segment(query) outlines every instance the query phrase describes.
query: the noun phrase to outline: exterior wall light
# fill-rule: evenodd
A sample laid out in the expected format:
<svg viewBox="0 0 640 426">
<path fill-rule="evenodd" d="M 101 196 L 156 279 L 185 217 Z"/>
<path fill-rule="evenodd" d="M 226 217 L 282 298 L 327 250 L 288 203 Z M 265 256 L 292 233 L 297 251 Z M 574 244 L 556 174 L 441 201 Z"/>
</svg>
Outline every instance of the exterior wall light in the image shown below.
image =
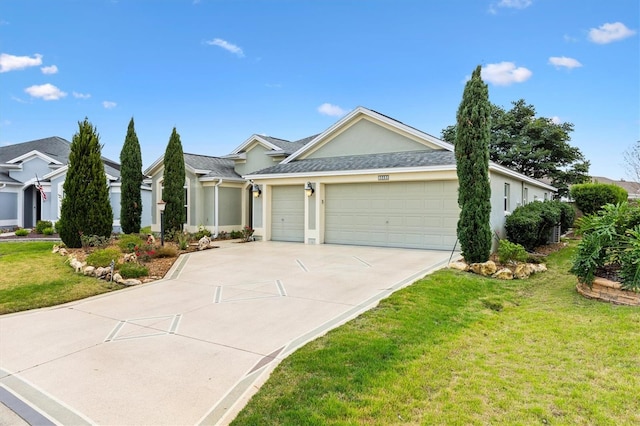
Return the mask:
<svg viewBox="0 0 640 426">
<path fill-rule="evenodd" d="M 252 193 L 254 198 L 256 198 L 260 197 L 261 193 L 261 190 L 258 184 L 253 184 L 252 187 Z"/>
<path fill-rule="evenodd" d="M 304 189 L 305 189 L 305 193 L 307 197 L 309 197 L 313 195 L 314 191 L 314 189 L 311 183 L 312 182 L 307 182 Z"/>
</svg>

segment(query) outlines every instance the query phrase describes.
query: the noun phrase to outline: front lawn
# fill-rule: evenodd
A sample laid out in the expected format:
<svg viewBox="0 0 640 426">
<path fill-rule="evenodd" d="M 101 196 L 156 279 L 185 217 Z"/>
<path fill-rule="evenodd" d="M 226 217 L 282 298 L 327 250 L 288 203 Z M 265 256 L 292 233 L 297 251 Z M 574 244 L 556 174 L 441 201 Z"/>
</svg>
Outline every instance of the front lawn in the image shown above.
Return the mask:
<svg viewBox="0 0 640 426">
<path fill-rule="evenodd" d="M 122 286 L 74 273 L 73 269 L 66 262 L 68 258 L 51 253 L 54 242 L 1 242 L 0 247 L 0 314 L 56 305 L 122 288 Z"/>
<path fill-rule="evenodd" d="M 613 305 L 585 299 L 575 291 L 576 278 L 567 272 L 575 249 L 573 245 L 548 257 L 549 271 L 522 281 L 500 281 L 451 270 L 439 271 L 383 300 L 378 307 L 305 346 L 282 362 L 234 421 L 233 425 L 293 424 L 297 425 L 364 424 L 606 424 L 616 425 L 640 424 L 640 309 Z"/>
</svg>

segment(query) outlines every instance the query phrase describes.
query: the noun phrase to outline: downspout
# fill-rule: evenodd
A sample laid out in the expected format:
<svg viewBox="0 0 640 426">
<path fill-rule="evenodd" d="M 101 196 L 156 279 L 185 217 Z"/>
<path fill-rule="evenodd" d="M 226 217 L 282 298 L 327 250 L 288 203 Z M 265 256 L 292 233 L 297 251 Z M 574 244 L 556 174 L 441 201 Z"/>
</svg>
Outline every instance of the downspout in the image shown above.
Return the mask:
<svg viewBox="0 0 640 426">
<path fill-rule="evenodd" d="M 218 237 L 219 229 L 219 207 L 218 202 L 219 198 L 218 193 L 219 195 L 219 191 L 218 187 L 222 184 L 223 180 L 222 178 L 219 178 L 218 182 L 214 187 L 214 239 Z"/>
</svg>

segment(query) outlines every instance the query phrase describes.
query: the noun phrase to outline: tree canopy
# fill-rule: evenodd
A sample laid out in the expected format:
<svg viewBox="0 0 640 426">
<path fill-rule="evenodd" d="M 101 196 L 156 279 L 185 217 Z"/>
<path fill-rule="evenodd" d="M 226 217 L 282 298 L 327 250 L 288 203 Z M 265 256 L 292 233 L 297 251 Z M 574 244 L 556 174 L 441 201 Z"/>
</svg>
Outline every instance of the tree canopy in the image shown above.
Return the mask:
<svg viewBox="0 0 640 426">
<path fill-rule="evenodd" d="M 625 165 L 629 174 L 634 181 L 640 182 L 640 141 L 637 141 L 635 145 L 631 146 L 624 154 Z"/>
<path fill-rule="evenodd" d="M 142 169 L 142 162 L 140 146 L 135 130 L 133 117 L 131 118 L 122 150 L 120 154 L 121 170 L 121 201 L 120 220 L 122 232 L 126 234 L 135 233 L 139 232 L 141 227 L 142 206 L 141 193 L 141 185 L 143 180 Z"/>
<path fill-rule="evenodd" d="M 174 127 L 164 155 L 164 169 L 162 199 L 166 203 L 165 208 L 164 217 L 165 229 L 169 232 L 181 230 L 186 220 L 184 207 L 185 203 L 185 194 L 184 190 L 185 180 L 185 168 L 183 151 L 179 134 Z"/>
<path fill-rule="evenodd" d="M 574 128 L 572 122 L 557 123 L 551 118 L 537 117 L 534 106 L 521 99 L 512 103 L 512 108 L 508 110 L 491 103 L 490 160 L 530 177 L 538 179 L 545 178 L 549 179 L 552 185 L 559 189 L 559 195 L 567 195 L 569 185 L 588 181 L 589 163 L 578 148 L 570 145 L 570 134 Z M 442 132 L 442 138 L 451 143 L 456 143 L 457 125 L 445 128 Z"/>
<path fill-rule="evenodd" d="M 490 197 L 491 193 L 488 170 L 489 158 L 489 146 L 491 107 L 488 96 L 488 88 L 481 78 L 481 69 L 479 65 L 474 71 L 471 78 L 466 84 L 457 114 L 457 131 L 455 137 L 455 153 L 459 185 L 458 194 L 458 203 L 461 209 L 457 227 L 457 233 L 461 246 L 462 254 L 466 261 L 471 263 L 487 261 L 490 255 L 491 247 L 491 239 L 490 216 L 491 208 Z"/>
<path fill-rule="evenodd" d="M 70 149 L 68 169 L 63 188 L 64 195 L 61 208 L 61 218 L 57 226 L 61 239 L 68 247 L 77 248 L 82 246 L 81 235 L 107 237 L 112 234 L 113 214 L 109 198 L 109 194 L 104 167 L 101 157 L 101 146 L 99 142 L 99 136 L 91 123 L 85 118 L 84 122 L 79 122 L 79 131 L 73 137 Z"/>
</svg>

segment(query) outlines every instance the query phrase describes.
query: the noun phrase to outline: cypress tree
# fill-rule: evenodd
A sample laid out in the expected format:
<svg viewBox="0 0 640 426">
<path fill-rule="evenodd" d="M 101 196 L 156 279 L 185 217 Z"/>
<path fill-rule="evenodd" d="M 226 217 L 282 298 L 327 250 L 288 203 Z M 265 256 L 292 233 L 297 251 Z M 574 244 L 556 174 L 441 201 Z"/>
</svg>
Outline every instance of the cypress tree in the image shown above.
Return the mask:
<svg viewBox="0 0 640 426">
<path fill-rule="evenodd" d="M 99 136 L 91 123 L 85 118 L 84 122 L 79 122 L 79 131 L 73 137 L 70 148 L 69 163 L 66 177 L 63 188 L 64 194 L 61 209 L 61 220 L 59 226 L 59 233 L 62 240 L 68 247 L 76 248 L 81 247 L 81 235 L 109 237 L 112 231 L 113 215 L 109 195 L 104 167 L 101 157 L 101 146 L 99 142 Z"/>
<path fill-rule="evenodd" d="M 487 261 L 490 255 L 491 247 L 491 239 L 490 216 L 491 209 L 490 198 L 491 192 L 489 180 L 489 148 L 491 107 L 488 96 L 488 88 L 481 78 L 481 68 L 479 65 L 473 72 L 471 78 L 466 84 L 457 114 L 457 128 L 455 142 L 455 153 L 459 185 L 458 196 L 458 203 L 461 210 L 457 228 L 457 233 L 461 246 L 462 254 L 466 261 L 471 263 Z"/>
<path fill-rule="evenodd" d="M 134 126 L 134 119 L 131 118 L 122 150 L 120 154 L 121 172 L 121 201 L 120 220 L 122 232 L 126 234 L 136 233 L 140 231 L 142 210 L 141 190 L 140 188 L 143 180 L 141 150 Z"/>
<path fill-rule="evenodd" d="M 179 135 L 174 127 L 164 155 L 164 178 L 162 197 L 163 201 L 166 202 L 164 216 L 165 230 L 171 233 L 182 229 L 182 226 L 186 221 L 184 209 L 185 202 L 184 195 L 185 173 L 184 155 Z"/>
</svg>

